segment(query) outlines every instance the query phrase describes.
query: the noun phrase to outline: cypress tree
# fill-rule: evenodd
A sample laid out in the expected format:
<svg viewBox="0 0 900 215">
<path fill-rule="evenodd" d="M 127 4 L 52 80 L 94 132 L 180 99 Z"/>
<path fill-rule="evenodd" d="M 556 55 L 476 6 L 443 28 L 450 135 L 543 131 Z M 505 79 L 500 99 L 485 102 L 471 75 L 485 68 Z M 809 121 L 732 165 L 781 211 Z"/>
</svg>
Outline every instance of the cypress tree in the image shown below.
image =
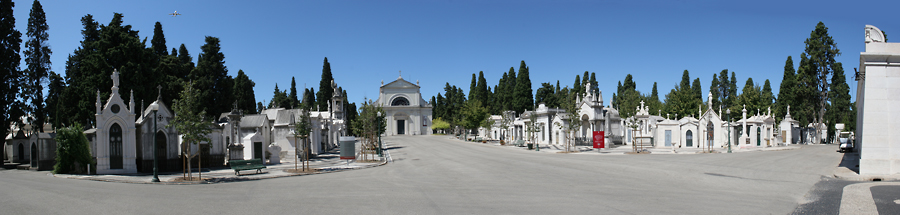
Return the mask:
<svg viewBox="0 0 900 215">
<path fill-rule="evenodd" d="M 532 86 L 529 75 L 529 69 L 523 60 L 520 64 L 519 72 L 517 76 L 516 90 L 515 97 L 515 110 L 517 113 L 521 113 L 527 110 L 533 109 L 534 100 Z"/>
<path fill-rule="evenodd" d="M 476 75 L 473 72 L 469 92 L 468 99 L 471 100 L 480 100 L 480 98 L 478 98 L 479 94 L 478 92 Z"/>
<path fill-rule="evenodd" d="M 474 91 L 478 94 L 477 96 L 479 100 L 480 100 L 482 105 L 487 106 L 491 103 L 488 103 L 490 98 L 489 99 L 490 90 L 488 86 L 487 85 L 486 80 L 484 77 L 483 71 L 480 71 L 478 77 L 478 81 L 476 86 L 477 90 L 478 91 Z"/>
<path fill-rule="evenodd" d="M 161 56 L 168 55 L 167 50 L 166 41 L 162 27 L 160 22 L 156 22 L 154 28 L 154 33 L 153 37 L 151 41 L 151 47 L 157 56 Z"/>
<path fill-rule="evenodd" d="M 319 87 L 319 91 L 317 95 L 318 106 L 320 110 L 328 110 L 328 104 L 333 96 L 334 90 L 331 85 L 332 81 L 334 80 L 332 74 L 331 67 L 326 56 L 323 64 L 323 68 Z"/>
<path fill-rule="evenodd" d="M 10 0 L 0 0 L 0 79 L 4 80 L 4 84 L 0 84 L 0 123 L 3 123 L 2 134 L 5 138 L 10 130 L 11 123 L 18 121 L 21 110 L 21 106 L 17 104 L 16 97 L 20 89 L 22 77 L 19 71 L 19 67 L 21 59 L 19 54 L 22 33 L 15 29 L 15 18 L 13 12 L 14 3 Z M 4 151 L 6 147 L 2 147 Z"/>
<path fill-rule="evenodd" d="M 786 109 L 788 105 L 794 106 L 796 109 L 796 105 L 792 105 L 794 101 L 794 96 L 793 96 L 797 84 L 796 81 L 796 74 L 791 56 L 788 56 L 784 67 L 783 78 L 779 89 L 779 93 L 775 101 L 773 112 L 779 122 L 784 118 L 787 113 Z"/>
<path fill-rule="evenodd" d="M 291 85 L 289 94 L 288 95 L 289 103 L 290 103 L 289 107 L 285 107 L 288 108 L 299 108 L 299 101 L 297 93 L 295 77 L 292 77 Z"/>
<path fill-rule="evenodd" d="M 255 104 L 256 102 L 254 90 L 255 84 L 242 70 L 239 70 L 234 82 L 234 91 L 235 95 L 234 97 L 237 103 L 237 108 L 247 114 L 254 114 L 258 113 Z"/>
</svg>

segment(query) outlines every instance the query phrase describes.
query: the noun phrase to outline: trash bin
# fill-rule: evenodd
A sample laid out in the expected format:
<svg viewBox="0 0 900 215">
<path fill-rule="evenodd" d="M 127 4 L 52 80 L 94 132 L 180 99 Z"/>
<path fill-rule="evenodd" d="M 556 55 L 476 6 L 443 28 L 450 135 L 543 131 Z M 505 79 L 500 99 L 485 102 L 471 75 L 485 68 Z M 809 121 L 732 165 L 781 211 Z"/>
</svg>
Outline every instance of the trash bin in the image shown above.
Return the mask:
<svg viewBox="0 0 900 215">
<path fill-rule="evenodd" d="M 355 160 L 355 148 L 356 140 L 354 136 L 341 136 L 343 137 L 339 137 L 340 151 L 340 159 L 345 160 L 349 159 L 350 160 Z"/>
<path fill-rule="evenodd" d="M 528 143 L 527 146 L 529 150 L 535 149 L 533 148 L 534 144 L 530 143 Z"/>
</svg>

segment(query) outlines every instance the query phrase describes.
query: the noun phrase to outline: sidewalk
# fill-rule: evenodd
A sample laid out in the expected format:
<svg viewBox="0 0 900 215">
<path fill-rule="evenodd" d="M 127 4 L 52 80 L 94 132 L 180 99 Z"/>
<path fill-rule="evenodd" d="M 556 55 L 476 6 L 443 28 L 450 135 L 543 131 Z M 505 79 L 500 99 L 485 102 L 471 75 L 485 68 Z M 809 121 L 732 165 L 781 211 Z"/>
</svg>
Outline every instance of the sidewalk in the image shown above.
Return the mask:
<svg viewBox="0 0 900 215">
<path fill-rule="evenodd" d="M 339 153 L 338 148 L 309 160 L 309 168 L 315 170 L 310 172 L 294 173 L 286 171 L 295 169 L 294 161 L 292 158 L 282 159 L 282 163 L 278 164 L 268 165 L 258 173 L 254 170 L 246 170 L 240 171 L 240 176 L 236 175 L 232 169 L 225 167 L 226 168 L 203 169 L 202 175 L 205 181 L 174 181 L 182 176 L 182 172 L 172 172 L 158 173 L 159 182 L 151 182 L 152 177 L 152 173 L 141 173 L 129 175 L 86 175 L 54 174 L 53 177 L 63 178 L 89 180 L 111 182 L 145 184 L 163 184 L 167 185 L 220 183 L 257 180 L 286 177 L 328 173 L 359 169 L 369 168 L 387 164 L 391 160 L 389 150 L 384 150 L 385 156 L 381 157 L 375 157 L 379 160 L 374 161 L 358 162 L 360 157 L 357 151 L 357 160 L 349 161 L 339 159 Z M 193 177 L 199 177 L 198 173 L 194 170 Z M 298 168 L 302 168 L 302 163 L 298 163 Z M 386 144 L 384 148 L 388 148 Z"/>
<path fill-rule="evenodd" d="M 612 155 L 619 155 L 632 154 L 634 150 L 631 145 L 617 145 L 607 149 L 594 149 L 589 146 L 576 146 L 570 150 L 572 150 L 571 154 L 589 154 Z M 466 142 L 468 143 L 489 145 L 512 149 L 524 150 L 545 153 L 563 153 L 565 150 L 565 146 L 552 144 L 548 145 L 542 144 L 540 146 L 540 151 L 529 150 L 524 146 L 500 145 L 498 141 L 488 141 L 487 143 L 473 142 Z M 673 151 L 672 147 L 651 147 L 642 149 L 645 151 L 651 152 L 647 154 L 696 154 L 703 153 L 703 148 L 678 148 Z M 753 147 L 740 149 L 738 148 L 732 148 L 732 153 L 752 152 L 761 151 L 774 151 L 799 149 L 801 147 L 797 145 L 790 145 L 788 146 L 766 147 Z M 727 153 L 727 148 L 714 148 L 714 153 Z M 449 139 L 457 139 L 452 137 Z"/>
<path fill-rule="evenodd" d="M 856 152 L 844 153 L 841 163 L 834 169 L 833 173 L 834 177 L 839 179 L 851 181 L 900 181 L 900 174 L 890 175 L 859 175 L 859 165 L 860 155 L 858 151 Z"/>
</svg>

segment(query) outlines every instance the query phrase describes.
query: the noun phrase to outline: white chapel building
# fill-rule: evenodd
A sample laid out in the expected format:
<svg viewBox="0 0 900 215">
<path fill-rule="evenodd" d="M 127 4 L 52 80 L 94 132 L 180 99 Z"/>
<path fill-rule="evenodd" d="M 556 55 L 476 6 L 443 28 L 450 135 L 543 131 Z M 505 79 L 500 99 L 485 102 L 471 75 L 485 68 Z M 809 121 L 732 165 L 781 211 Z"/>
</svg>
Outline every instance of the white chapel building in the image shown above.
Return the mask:
<svg viewBox="0 0 900 215">
<path fill-rule="evenodd" d="M 396 135 L 429 135 L 433 133 L 430 128 L 432 121 L 432 104 L 428 104 L 422 97 L 420 91 L 420 87 L 418 83 L 414 84 L 404 80 L 401 75 L 398 79 L 385 85 L 382 81 L 378 100 L 374 104 L 382 107 L 385 113 L 386 127 L 385 135 L 391 136 Z"/>
</svg>

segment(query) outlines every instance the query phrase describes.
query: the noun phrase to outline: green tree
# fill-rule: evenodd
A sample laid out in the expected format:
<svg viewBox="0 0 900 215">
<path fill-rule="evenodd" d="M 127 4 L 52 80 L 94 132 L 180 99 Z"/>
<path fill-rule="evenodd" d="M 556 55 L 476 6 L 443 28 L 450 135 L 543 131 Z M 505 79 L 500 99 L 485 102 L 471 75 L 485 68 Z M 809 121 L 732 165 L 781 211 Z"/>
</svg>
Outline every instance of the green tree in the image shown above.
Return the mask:
<svg viewBox="0 0 900 215">
<path fill-rule="evenodd" d="M 50 71 L 51 62 L 49 57 L 52 53 L 48 42 L 49 36 L 48 32 L 49 28 L 46 22 L 46 16 L 39 1 L 35 0 L 29 15 L 27 30 L 26 35 L 30 38 L 25 44 L 26 48 L 24 52 L 27 67 L 25 72 L 27 81 L 22 87 L 23 100 L 30 102 L 26 109 L 32 116 L 32 124 L 37 126 L 38 131 L 43 132 L 43 125 L 46 121 L 47 113 L 44 104 L 43 88 L 42 84 L 47 78 Z"/>
<path fill-rule="evenodd" d="M 817 116 L 814 120 L 814 124 L 819 124 L 824 122 L 825 111 L 825 107 L 829 97 L 829 88 L 831 84 L 829 80 L 830 74 L 836 70 L 836 63 L 835 58 L 841 54 L 835 42 L 832 37 L 828 35 L 828 28 L 821 22 L 819 22 L 806 40 L 805 52 L 809 57 L 809 64 L 815 72 L 816 88 L 817 95 L 816 100 L 818 104 L 816 112 Z M 816 133 L 816 143 L 821 143 L 821 129 L 817 126 Z"/>
<path fill-rule="evenodd" d="M 716 75 L 714 72 L 709 90 L 709 93 L 713 94 L 712 95 L 711 100 L 712 98 L 712 107 L 720 107 L 721 103 L 720 96 L 721 92 L 720 85 L 717 74 Z M 701 96 L 703 96 L 702 93 Z"/>
<path fill-rule="evenodd" d="M 665 109 L 664 105 L 660 100 L 658 94 L 657 86 L 657 82 L 654 82 L 653 87 L 652 87 L 650 96 L 648 98 L 647 105 L 650 112 L 656 112 L 659 110 L 663 110 Z"/>
<path fill-rule="evenodd" d="M 797 107 L 794 94 L 797 88 L 796 73 L 793 66 L 793 62 L 791 56 L 788 56 L 784 68 L 784 72 L 782 81 L 780 85 L 779 93 L 776 99 L 775 97 L 775 102 L 773 110 L 775 116 L 778 122 L 779 122 L 786 116 L 787 112 L 787 106 L 792 106 Z"/>
<path fill-rule="evenodd" d="M 444 131 L 450 128 L 450 124 L 442 119 L 441 118 L 437 118 L 433 120 L 432 124 L 431 129 L 438 131 Z"/>
<path fill-rule="evenodd" d="M 477 78 L 475 74 L 473 72 L 469 91 L 468 100 L 481 100 L 478 97 L 480 93 L 478 93 L 477 80 Z"/>
<path fill-rule="evenodd" d="M 319 87 L 319 91 L 316 95 L 316 100 L 318 103 L 318 108 L 321 110 L 328 110 L 328 104 L 333 96 L 334 90 L 331 85 L 334 79 L 333 78 L 331 69 L 327 57 L 324 60 L 322 73 L 320 82 Z"/>
<path fill-rule="evenodd" d="M 312 111 L 313 109 L 317 109 L 316 95 L 314 88 L 310 88 L 305 90 L 306 91 L 304 95 L 303 104 L 302 106 Z"/>
<path fill-rule="evenodd" d="M 856 113 L 853 109 L 853 104 L 851 103 L 850 88 L 847 83 L 841 63 L 839 62 L 834 64 L 834 71 L 831 80 L 831 84 L 829 96 L 830 104 L 830 108 L 826 110 L 826 116 L 828 132 L 828 141 L 833 140 L 835 135 L 834 125 L 837 123 L 845 123 L 845 130 L 851 131 L 855 130 Z"/>
<path fill-rule="evenodd" d="M 471 100 L 466 102 L 465 102 L 461 110 L 462 120 L 461 125 L 467 130 L 464 139 L 466 138 L 469 130 L 477 129 L 481 126 L 485 119 L 489 118 L 488 108 L 483 107 L 481 101 L 475 100 Z"/>
<path fill-rule="evenodd" d="M 160 22 L 156 22 L 154 28 L 154 32 L 153 37 L 151 41 L 151 47 L 156 55 L 161 56 L 168 55 L 165 36 Z"/>
<path fill-rule="evenodd" d="M 378 136 L 379 136 L 385 132 L 386 124 L 386 120 L 384 119 L 386 115 L 382 107 L 374 104 L 371 100 L 363 103 L 359 116 L 353 124 L 354 133 L 358 134 L 362 139 L 361 155 L 365 156 L 373 153 L 377 145 Z M 364 157 L 363 160 L 368 160 L 368 158 Z"/>
<path fill-rule="evenodd" d="M 553 123 L 563 131 L 565 140 L 566 138 L 565 151 L 569 153 L 574 146 L 575 131 L 580 130 L 582 124 L 581 120 L 578 107 L 575 101 L 577 98 L 577 93 L 573 93 L 574 95 L 569 97 L 565 101 L 561 102 L 561 106 L 565 111 L 562 118 L 563 123 L 555 122 Z M 536 118 L 532 117 L 531 122 L 536 121 Z M 534 114 L 530 114 L 533 116 Z"/>
<path fill-rule="evenodd" d="M 292 118 L 295 120 L 293 129 L 293 135 L 296 142 L 298 138 L 302 140 L 302 146 L 296 147 L 301 143 L 295 143 L 295 155 L 301 155 L 303 164 L 303 169 L 304 171 L 308 170 L 310 153 L 310 141 L 308 137 L 311 135 L 312 129 L 312 124 L 310 120 L 309 114 L 309 110 L 305 109 L 301 109 L 299 116 Z M 295 158 L 295 170 L 297 170 L 297 160 L 296 160 L 298 156 L 294 156 Z M 302 154 L 300 149 L 300 148 L 302 148 Z"/>
<path fill-rule="evenodd" d="M 291 85 L 290 90 L 288 96 L 289 102 L 289 106 L 285 107 L 288 108 L 299 108 L 299 101 L 297 93 L 296 82 L 294 77 L 292 77 Z"/>
<path fill-rule="evenodd" d="M 46 107 L 48 111 L 48 121 L 52 123 L 54 129 L 65 127 L 60 122 L 61 115 L 59 114 L 66 108 L 62 106 L 61 100 L 62 94 L 66 88 L 66 84 L 63 79 L 60 75 L 56 73 L 51 71 L 49 78 L 48 91 L 48 95 L 46 101 Z"/>
<path fill-rule="evenodd" d="M 557 107 L 554 89 L 553 85 L 549 83 L 545 82 L 546 83 L 542 83 L 542 87 L 537 90 L 535 97 L 535 104 L 537 107 L 537 104 L 543 103 L 549 107 Z"/>
<path fill-rule="evenodd" d="M 517 83 L 518 83 L 514 67 L 510 67 L 510 68 L 507 74 L 506 87 L 505 85 L 503 94 L 504 98 L 502 103 L 503 105 L 503 110 L 515 110 L 515 101 L 514 101 L 517 88 Z"/>
<path fill-rule="evenodd" d="M 806 53 L 801 53 L 801 60 L 798 69 L 796 79 L 796 86 L 793 93 L 796 105 L 791 105 L 792 118 L 798 120 L 801 126 L 805 126 L 812 122 L 818 105 L 817 98 L 818 94 L 817 89 L 817 84 L 816 73 L 812 65 L 810 64 Z"/>
<path fill-rule="evenodd" d="M 277 83 L 276 82 L 275 89 L 273 95 L 273 97 L 270 101 L 268 108 L 290 108 L 289 105 L 290 105 L 290 101 L 287 95 L 286 91 L 279 90 Z"/>
<path fill-rule="evenodd" d="M 17 98 L 23 78 L 19 71 L 19 67 L 21 59 L 19 54 L 21 39 L 21 33 L 15 29 L 15 18 L 13 12 L 14 3 L 10 0 L 0 0 L 0 79 L 5 80 L 0 87 L 0 122 L 4 125 L 2 129 L 4 138 L 9 134 L 12 123 L 17 122 L 22 113 L 22 104 L 17 102 Z M 4 154 L 6 147 L 0 147 Z"/>
<path fill-rule="evenodd" d="M 87 173 L 87 166 L 94 164 L 91 154 L 90 144 L 84 134 L 82 126 L 76 123 L 71 126 L 63 128 L 58 130 L 55 139 L 57 143 L 55 163 L 53 173 L 56 174 L 67 174 L 71 173 L 80 174 Z"/>
<path fill-rule="evenodd" d="M 771 108 L 773 103 L 774 97 L 769 79 L 766 79 L 763 86 L 760 96 L 761 102 L 760 101 L 761 108 L 766 109 L 767 109 Z"/>
<path fill-rule="evenodd" d="M 181 156 L 186 160 L 188 177 L 188 180 L 193 180 L 191 169 L 192 162 L 190 162 L 193 158 L 203 153 L 197 152 L 196 154 L 192 152 L 191 145 L 198 145 L 202 142 L 210 142 L 209 134 L 211 133 L 213 125 L 210 120 L 205 119 L 207 115 L 206 111 L 195 111 L 203 109 L 198 106 L 205 106 L 201 99 L 200 94 L 195 88 L 198 87 L 192 82 L 185 82 L 184 90 L 181 92 L 180 97 L 173 106 L 175 117 L 166 127 L 174 127 L 181 134 L 181 138 L 184 143 L 181 150 Z M 198 163 L 198 169 L 202 169 L 202 163 Z M 200 180 L 202 180 L 202 172 L 200 172 Z M 198 160 L 202 161 L 202 157 Z"/>
<path fill-rule="evenodd" d="M 196 106 L 200 108 L 206 107 L 206 118 L 215 118 L 221 113 L 230 111 L 234 102 L 234 92 L 233 94 L 234 80 L 229 74 L 224 62 L 225 56 L 221 52 L 220 41 L 217 37 L 206 36 L 206 44 L 201 47 L 202 52 L 199 56 L 197 65 L 191 73 L 190 77 L 196 84 L 200 94 L 199 98 L 203 106 Z M 194 112 L 201 112 L 202 109 L 198 109 Z"/>
<path fill-rule="evenodd" d="M 756 114 L 760 111 L 761 107 L 760 86 L 756 85 L 752 78 L 748 78 L 745 85 L 742 89 L 742 93 L 739 97 L 740 104 L 747 109 L 748 115 L 752 115 Z"/>
<path fill-rule="evenodd" d="M 527 110 L 533 109 L 534 99 L 531 81 L 529 75 L 529 69 L 523 60 L 520 64 L 520 66 L 516 80 L 517 80 L 515 93 L 514 96 L 514 109 L 517 113 L 521 113 Z"/>
<path fill-rule="evenodd" d="M 256 102 L 254 90 L 255 84 L 242 70 L 239 70 L 234 82 L 234 97 L 237 104 L 238 109 L 243 111 L 248 114 L 257 114 Z"/>
<path fill-rule="evenodd" d="M 490 91 L 485 78 L 484 79 L 484 75 L 483 71 L 480 71 L 478 77 L 478 81 L 476 87 L 477 91 L 473 92 L 477 94 L 477 98 L 481 101 L 483 105 L 487 106 L 488 103 L 490 98 L 489 97 Z"/>
</svg>

